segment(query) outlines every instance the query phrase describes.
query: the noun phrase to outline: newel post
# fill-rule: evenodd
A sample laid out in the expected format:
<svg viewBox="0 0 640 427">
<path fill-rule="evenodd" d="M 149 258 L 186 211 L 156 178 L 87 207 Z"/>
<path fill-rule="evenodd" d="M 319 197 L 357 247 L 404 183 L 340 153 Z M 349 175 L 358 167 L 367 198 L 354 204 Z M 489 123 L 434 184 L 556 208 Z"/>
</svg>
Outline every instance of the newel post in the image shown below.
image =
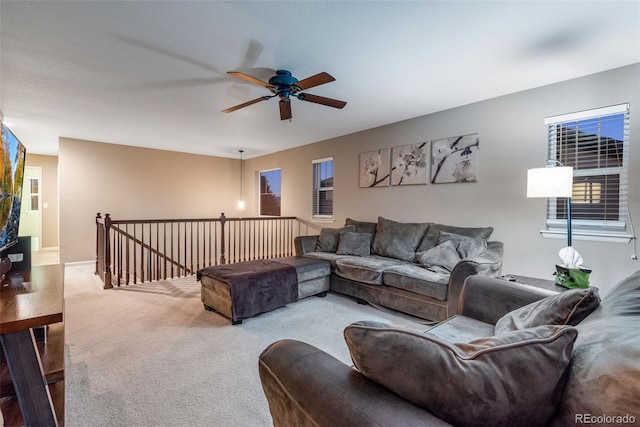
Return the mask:
<svg viewBox="0 0 640 427">
<path fill-rule="evenodd" d="M 222 212 L 220 217 L 221 231 L 221 247 L 220 264 L 225 264 L 226 262 L 225 249 L 226 246 L 225 241 L 225 228 L 226 218 L 224 212 Z"/>
<path fill-rule="evenodd" d="M 111 218 L 109 213 L 106 213 L 104 220 L 105 232 L 104 249 L 105 253 L 104 256 L 105 260 L 104 283 L 104 289 L 109 289 L 114 287 L 111 280 L 111 259 L 110 236 L 110 230 L 112 222 Z"/>
<path fill-rule="evenodd" d="M 95 260 L 95 270 L 94 274 L 99 276 L 100 272 L 100 227 L 101 213 L 97 213 L 95 221 L 96 225 L 96 246 L 95 251 L 96 255 Z"/>
</svg>

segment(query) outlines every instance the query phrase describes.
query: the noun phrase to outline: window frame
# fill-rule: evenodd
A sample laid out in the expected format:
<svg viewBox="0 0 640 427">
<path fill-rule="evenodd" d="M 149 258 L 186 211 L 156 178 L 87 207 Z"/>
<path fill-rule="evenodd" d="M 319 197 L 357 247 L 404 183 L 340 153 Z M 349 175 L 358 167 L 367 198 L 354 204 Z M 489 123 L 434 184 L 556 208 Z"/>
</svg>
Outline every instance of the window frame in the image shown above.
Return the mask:
<svg viewBox="0 0 640 427">
<path fill-rule="evenodd" d="M 548 160 L 562 161 L 558 156 L 558 143 L 557 126 L 562 124 L 604 118 L 616 115 L 623 114 L 622 133 L 622 161 L 620 166 L 578 169 L 574 168 L 574 193 L 579 186 L 581 177 L 619 176 L 618 196 L 616 201 L 619 205 L 617 219 L 577 219 L 572 214 L 572 238 L 580 240 L 605 241 L 612 242 L 628 243 L 634 236 L 627 231 L 631 225 L 629 221 L 628 202 L 629 141 L 629 115 L 630 103 L 626 103 L 597 108 L 545 118 L 548 136 L 547 143 Z M 550 197 L 547 202 L 546 221 L 546 229 L 541 231 L 544 237 L 565 238 L 567 231 L 567 218 L 557 218 L 558 207 L 566 206 L 565 200 Z M 572 199 L 571 204 L 573 211 L 581 208 L 580 201 Z M 597 159 L 602 159 L 599 153 Z"/>
<path fill-rule="evenodd" d="M 272 217 L 278 217 L 282 216 L 282 168 L 273 168 L 271 169 L 260 170 L 258 173 L 258 208 L 259 216 Z M 261 184 L 263 173 L 273 172 L 277 171 L 280 172 L 279 174 L 280 187 L 277 192 L 267 193 L 263 193 Z M 279 211 L 278 215 L 263 214 L 263 206 L 262 199 L 263 194 L 277 194 L 279 198 Z"/>
<path fill-rule="evenodd" d="M 29 177 L 29 212 L 40 212 L 40 177 Z M 35 181 L 37 191 L 33 193 L 34 183 Z M 36 201 L 36 209 L 33 208 L 34 200 Z"/>
<path fill-rule="evenodd" d="M 330 215 L 318 213 L 320 209 L 319 196 L 322 191 L 326 193 L 331 192 L 331 199 L 334 200 L 333 198 L 335 185 L 334 168 L 334 156 L 317 159 L 312 160 L 312 204 L 311 209 L 312 213 L 311 217 L 314 219 L 328 221 L 334 219 L 334 214 L 333 203 L 332 203 Z M 320 184 L 319 173 L 316 172 L 317 165 L 320 165 L 331 162 L 332 175 L 333 181 L 331 187 L 322 187 Z"/>
</svg>

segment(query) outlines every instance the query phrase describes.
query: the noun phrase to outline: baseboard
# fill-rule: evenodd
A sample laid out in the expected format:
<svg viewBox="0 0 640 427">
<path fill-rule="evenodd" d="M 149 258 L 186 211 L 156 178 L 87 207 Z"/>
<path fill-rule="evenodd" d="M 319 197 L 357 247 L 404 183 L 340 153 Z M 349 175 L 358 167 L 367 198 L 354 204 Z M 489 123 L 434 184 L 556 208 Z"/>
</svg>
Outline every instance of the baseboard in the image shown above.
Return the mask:
<svg viewBox="0 0 640 427">
<path fill-rule="evenodd" d="M 95 260 L 90 260 L 86 261 L 82 261 L 68 262 L 64 263 L 65 267 L 82 266 L 95 266 Z"/>
</svg>

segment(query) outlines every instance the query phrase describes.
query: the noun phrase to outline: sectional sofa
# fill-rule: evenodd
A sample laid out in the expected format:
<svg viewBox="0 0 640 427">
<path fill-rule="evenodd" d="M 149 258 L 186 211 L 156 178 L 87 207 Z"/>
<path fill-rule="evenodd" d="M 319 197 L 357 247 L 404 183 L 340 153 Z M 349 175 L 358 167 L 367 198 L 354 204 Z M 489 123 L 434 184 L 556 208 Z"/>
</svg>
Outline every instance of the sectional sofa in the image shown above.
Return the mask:
<svg viewBox="0 0 640 427">
<path fill-rule="evenodd" d="M 432 321 L 440 321 L 455 315 L 461 289 L 465 279 L 471 275 L 499 276 L 501 272 L 503 249 L 502 242 L 488 240 L 493 232 L 493 227 L 460 227 L 428 222 L 416 223 L 405 223 L 379 217 L 377 222 L 360 221 L 348 218 L 343 228 L 323 228 L 319 235 L 300 236 L 295 239 L 296 254 L 301 256 L 325 260 L 331 263 L 330 290 L 356 297 L 361 302 L 376 304 Z"/>
</svg>

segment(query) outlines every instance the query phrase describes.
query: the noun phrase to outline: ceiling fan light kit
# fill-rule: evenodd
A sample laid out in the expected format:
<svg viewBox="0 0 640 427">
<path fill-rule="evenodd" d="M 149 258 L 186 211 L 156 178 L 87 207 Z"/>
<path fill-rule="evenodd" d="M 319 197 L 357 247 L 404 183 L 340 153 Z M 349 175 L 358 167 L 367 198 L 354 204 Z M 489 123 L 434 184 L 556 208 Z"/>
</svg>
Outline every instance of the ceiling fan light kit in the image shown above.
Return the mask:
<svg viewBox="0 0 640 427">
<path fill-rule="evenodd" d="M 291 97 L 295 97 L 302 101 L 310 102 L 335 108 L 341 109 L 348 103 L 338 100 L 301 92 L 314 87 L 331 82 L 335 80 L 332 76 L 325 72 L 322 72 L 302 80 L 295 78 L 289 70 L 277 70 L 276 75 L 270 78 L 268 83 L 256 78 L 243 73 L 234 71 L 228 72 L 228 74 L 244 80 L 264 87 L 270 91 L 272 95 L 263 96 L 259 98 L 222 110 L 226 114 L 262 101 L 268 100 L 274 97 L 279 97 L 280 116 L 281 120 L 289 120 L 292 118 L 291 103 Z"/>
</svg>

